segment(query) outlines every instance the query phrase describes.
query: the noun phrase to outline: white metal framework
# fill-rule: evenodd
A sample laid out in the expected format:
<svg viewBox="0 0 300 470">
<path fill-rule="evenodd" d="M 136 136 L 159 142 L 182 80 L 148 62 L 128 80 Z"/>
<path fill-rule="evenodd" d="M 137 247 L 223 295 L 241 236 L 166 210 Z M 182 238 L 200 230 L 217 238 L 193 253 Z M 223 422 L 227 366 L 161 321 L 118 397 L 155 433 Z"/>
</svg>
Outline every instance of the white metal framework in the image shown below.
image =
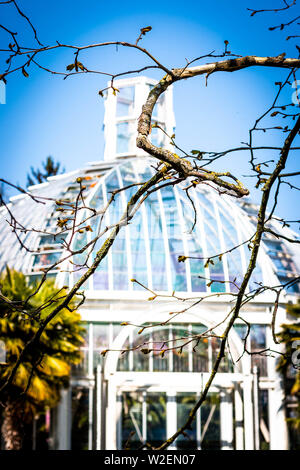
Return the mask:
<svg viewBox="0 0 300 470">
<path fill-rule="evenodd" d="M 81 448 L 122 448 L 132 431 L 131 446 L 137 447 L 147 440 L 158 444 L 171 435 L 184 420 L 207 380 L 232 301 L 232 297 L 246 270 L 249 259 L 248 241 L 254 231 L 255 207 L 248 201 L 239 202 L 228 196 L 221 196 L 210 186 L 198 185 L 187 194 L 184 185 L 164 186 L 149 196 L 128 226 L 122 228 L 108 255 L 84 287 L 86 300 L 80 310 L 87 329 L 82 364 L 73 371 L 71 388 L 64 393 L 57 412 L 53 446 L 60 449 Z M 143 77 L 116 82 L 117 94 L 109 92 L 106 98 L 104 128 L 106 143 L 103 162 L 94 162 L 74 172 L 50 178 L 46 183 L 29 188 L 33 195 L 52 197 L 53 201 L 45 200 L 45 204 L 38 204 L 25 195 L 12 198 L 9 207 L 21 226 L 34 228 L 46 233 L 19 231 L 20 238 L 34 253 L 22 249 L 11 227 L 9 214 L 5 208 L 0 209 L 0 271 L 7 265 L 26 272 L 32 279 L 40 277 L 44 269 L 66 255 L 64 241 L 70 235 L 57 227 L 58 214 L 54 200 L 74 201 L 79 188 L 78 177 L 85 183 L 85 205 L 97 210 L 99 215 L 92 220 L 92 232 L 77 233 L 72 248 L 80 249 L 105 227 L 115 223 L 126 208 L 127 202 L 138 186 L 154 174 L 154 161 L 135 147 L 134 129 L 144 98 L 156 81 Z M 283 396 L 274 358 L 267 354 L 242 355 L 245 335 L 245 321 L 252 325 L 246 347 L 250 353 L 276 349 L 269 327 L 274 294 L 267 290 L 248 303 L 230 338 L 230 346 L 220 372 L 214 381 L 209 400 L 198 414 L 188 440 L 180 437 L 172 448 L 271 449 L 284 449 L 288 447 L 283 405 Z M 255 289 L 259 284 L 275 286 L 297 276 L 300 264 L 300 254 L 296 246 L 292 250 L 283 242 L 269 236 L 264 238 L 257 265 L 249 289 Z M 84 271 L 73 267 L 87 261 L 84 253 L 65 261 L 61 269 L 54 268 L 50 274 L 56 277 L 58 285 L 72 285 Z M 155 111 L 154 117 L 167 134 L 172 135 L 175 124 L 172 105 L 172 89 L 168 90 Z M 295 285 L 281 297 L 276 328 L 286 319 L 285 302 L 294 300 L 299 288 Z M 200 342 L 192 341 L 179 353 L 180 346 L 187 338 L 213 328 L 212 335 Z M 101 214 L 113 190 L 127 188 L 117 194 L 102 221 Z M 170 316 L 170 312 L 182 311 L 182 303 L 168 296 L 174 291 L 185 300 L 186 313 Z M 151 136 L 156 145 L 166 145 L 165 133 L 158 131 Z M 166 327 L 146 329 L 139 335 L 141 327 L 169 320 Z M 146 301 L 150 294 L 142 285 L 165 297 L 159 297 L 153 302 Z M 88 264 L 105 238 L 105 234 L 89 253 Z M 152 350 L 148 354 L 130 351 L 121 355 L 121 350 L 134 348 Z M 297 236 L 287 228 L 283 229 L 275 223 L 275 232 L 284 231 L 289 238 Z M 162 357 L 159 353 L 166 343 L 176 348 Z M 193 300 L 201 296 L 205 300 L 193 308 Z M 207 258 L 225 252 L 223 256 L 213 258 L 213 263 L 207 263 Z M 102 361 L 100 352 L 105 349 L 111 350 Z M 187 257 L 179 263 L 178 256 Z M 120 326 L 125 320 L 130 326 Z M 81 211 L 82 221 L 87 216 Z"/>
</svg>

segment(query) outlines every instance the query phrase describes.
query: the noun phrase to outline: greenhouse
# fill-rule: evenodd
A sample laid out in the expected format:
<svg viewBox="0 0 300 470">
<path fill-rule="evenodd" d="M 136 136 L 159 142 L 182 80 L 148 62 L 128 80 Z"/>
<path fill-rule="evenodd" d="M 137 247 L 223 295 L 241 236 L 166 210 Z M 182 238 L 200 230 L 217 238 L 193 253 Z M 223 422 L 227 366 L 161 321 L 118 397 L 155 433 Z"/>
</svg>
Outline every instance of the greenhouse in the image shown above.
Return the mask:
<svg viewBox="0 0 300 470">
<path fill-rule="evenodd" d="M 157 447 L 182 426 L 209 377 L 232 302 L 247 268 L 250 255 L 248 244 L 253 233 L 258 208 L 247 199 L 238 200 L 227 195 L 220 195 L 212 186 L 201 184 L 186 190 L 187 182 L 166 186 L 150 194 L 128 225 L 122 228 L 107 256 L 83 287 L 85 299 L 80 311 L 86 331 L 81 364 L 73 368 L 70 388 L 64 391 L 60 405 L 50 415 L 50 447 L 54 449 L 121 449 L 129 445 L 134 450 L 149 441 Z M 136 124 L 144 100 L 155 81 L 144 77 L 116 81 L 117 95 L 108 92 L 105 98 L 104 134 L 105 138 L 104 158 L 70 173 L 48 178 L 48 182 L 28 188 L 32 195 L 45 198 L 42 204 L 23 194 L 11 198 L 9 207 L 18 223 L 18 239 L 8 212 L 0 208 L 0 271 L 7 265 L 23 272 L 32 279 L 40 279 L 46 267 L 55 265 L 49 274 L 61 286 L 73 286 L 85 271 L 109 232 L 109 227 L 114 225 L 126 211 L 128 201 L 140 184 L 155 174 L 156 162 L 135 146 Z M 278 345 L 274 345 L 270 325 L 275 296 L 273 291 L 261 289 L 261 293 L 246 304 L 230 336 L 228 352 L 214 380 L 208 398 L 197 414 L 192 429 L 175 441 L 172 449 L 288 449 L 288 437 L 283 404 L 284 397 L 281 381 L 276 369 L 276 357 L 269 351 L 278 351 Z M 297 277 L 300 266 L 300 250 L 267 233 L 264 238 L 256 267 L 248 288 L 248 294 L 259 286 L 275 286 Z M 89 243 L 90 249 L 66 259 L 65 242 L 71 231 L 58 231 L 59 214 L 55 200 L 67 205 L 75 201 L 81 185 L 85 184 L 84 205 L 78 213 L 84 225 L 92 208 L 96 216 L 91 219 L 91 230 L 76 234 L 72 244 L 74 252 Z M 175 129 L 171 87 L 156 105 L 153 118 L 160 125 L 151 132 L 152 142 L 158 146 L 169 146 L 169 137 Z M 281 296 L 276 326 L 286 321 L 285 303 L 294 301 L 300 293 L 295 283 Z M 273 229 L 294 239 L 295 233 L 273 221 Z M 199 342 L 187 340 L 206 331 L 214 332 Z M 91 243 L 95 234 L 104 232 L 95 244 Z M 225 253 L 207 264 L 208 259 L 220 253 Z M 105 211 L 112 194 L 116 195 Z M 21 226 L 36 230 L 19 230 Z"/>
</svg>

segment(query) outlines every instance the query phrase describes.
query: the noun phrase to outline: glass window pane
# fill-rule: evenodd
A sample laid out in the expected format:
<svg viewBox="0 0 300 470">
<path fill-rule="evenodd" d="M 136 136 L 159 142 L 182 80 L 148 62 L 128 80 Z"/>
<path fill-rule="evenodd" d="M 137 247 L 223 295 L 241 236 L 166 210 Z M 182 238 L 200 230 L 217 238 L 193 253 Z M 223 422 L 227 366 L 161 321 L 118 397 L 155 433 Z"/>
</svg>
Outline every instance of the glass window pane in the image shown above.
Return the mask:
<svg viewBox="0 0 300 470">
<path fill-rule="evenodd" d="M 207 292 L 207 287 L 206 285 L 208 281 L 204 279 L 205 273 L 203 255 L 203 242 L 199 222 L 193 229 L 194 221 L 194 212 L 190 202 L 181 192 L 180 195 L 181 204 L 184 222 L 184 230 L 188 245 L 188 255 L 191 257 L 188 261 L 190 265 L 192 292 Z"/>
<path fill-rule="evenodd" d="M 171 270 L 173 289 L 176 291 L 187 291 L 186 270 L 186 264 L 182 262 L 178 262 L 178 257 L 184 254 L 183 237 L 181 225 L 178 218 L 179 217 L 177 203 L 173 187 L 164 187 L 161 191 L 164 207 L 167 229 L 168 238 L 171 261 Z"/>
<path fill-rule="evenodd" d="M 237 292 L 237 288 L 234 284 L 240 285 L 243 277 L 243 272 L 241 254 L 240 248 L 237 248 L 230 253 L 226 254 L 227 261 L 229 274 L 230 288 L 231 292 Z M 234 220 L 233 218 L 233 222 L 228 219 L 228 215 L 219 207 L 219 211 L 222 225 L 223 235 L 226 250 L 231 249 L 239 244 L 237 232 Z"/>
<path fill-rule="evenodd" d="M 104 203 L 103 194 L 103 188 L 102 184 L 100 184 L 94 195 L 91 200 L 89 204 L 90 207 L 92 208 L 96 208 L 99 210 L 103 207 Z"/>
<path fill-rule="evenodd" d="M 117 126 L 117 150 L 116 148 L 117 153 L 125 153 L 129 151 L 129 142 L 130 138 L 129 131 L 129 124 L 126 122 L 122 123 L 118 123 Z"/>
<path fill-rule="evenodd" d="M 93 368 L 94 368 L 100 363 L 102 359 L 101 352 L 102 351 L 109 348 L 109 327 L 110 327 L 109 323 L 93 323 Z"/>
<path fill-rule="evenodd" d="M 151 443 L 154 447 L 157 447 L 163 443 L 166 439 L 166 393 L 147 393 L 146 399 L 147 409 L 147 441 Z"/>
<path fill-rule="evenodd" d="M 145 203 L 147 212 L 150 249 L 152 272 L 152 281 L 154 290 L 163 291 L 167 290 L 166 261 L 166 256 L 164 244 L 164 235 L 162 229 L 162 224 L 160 207 L 157 193 L 153 193 L 146 199 Z"/>
<path fill-rule="evenodd" d="M 204 337 L 199 337 L 199 340 L 195 340 L 192 344 L 193 346 L 193 372 L 207 372 L 209 368 L 208 363 L 208 338 Z M 200 325 L 192 325 L 192 335 L 201 335 L 208 329 L 204 326 Z"/>
<path fill-rule="evenodd" d="M 245 339 L 247 334 L 248 328 L 246 324 L 235 324 L 234 327 L 234 329 L 242 341 L 243 340 Z"/>
<path fill-rule="evenodd" d="M 127 116 L 131 113 L 130 112 L 131 108 L 130 103 L 123 102 L 119 99 L 118 98 L 117 105 L 117 113 L 116 113 L 118 117 Z"/>
<path fill-rule="evenodd" d="M 144 223 L 141 211 L 138 211 L 132 221 L 129 227 L 130 233 L 131 245 L 132 267 L 133 278 L 137 280 L 144 285 L 148 286 L 147 258 L 146 255 L 145 234 Z M 133 283 L 133 288 L 136 290 L 144 290 L 138 283 Z"/>
<path fill-rule="evenodd" d="M 96 290 L 107 290 L 109 287 L 108 271 L 103 269 L 103 267 L 102 265 L 102 269 L 96 270 L 96 271 L 93 276 L 93 288 Z M 103 263 L 102 261 L 101 265 Z"/>
<path fill-rule="evenodd" d="M 123 395 L 122 420 L 122 449 L 127 444 L 127 448 L 132 449 L 136 449 L 146 440 L 156 447 L 162 444 L 166 439 L 166 397 L 165 393 L 130 392 L 125 392 Z"/>
<path fill-rule="evenodd" d="M 135 449 L 139 447 L 143 442 L 143 428 L 142 430 L 143 422 L 142 416 L 143 402 L 143 396 L 142 392 L 126 392 L 122 394 L 122 404 L 123 402 L 122 411 L 122 449 L 126 447 L 130 449 Z"/>
<path fill-rule="evenodd" d="M 133 343 L 133 348 L 139 348 L 133 352 L 133 371 L 149 371 L 149 361 L 150 353 L 148 354 L 141 352 L 142 349 L 147 350 L 151 350 L 150 336 L 149 331 L 148 333 L 146 329 L 145 332 L 140 335 L 137 335 L 137 337 Z"/>
<path fill-rule="evenodd" d="M 72 387 L 72 419 L 71 442 L 71 446 L 72 450 L 88 450 L 88 441 L 89 425 L 88 421 L 89 411 L 89 390 L 90 389 L 78 386 L 74 386 L 76 387 Z"/>
<path fill-rule="evenodd" d="M 257 352 L 257 354 L 251 355 L 251 361 L 252 367 L 257 366 L 261 376 L 267 376 L 267 357 L 264 353 L 258 354 L 266 348 L 266 326 L 264 325 L 254 324 L 256 325 L 251 325 L 250 336 L 251 348 L 251 352 Z"/>
<path fill-rule="evenodd" d="M 177 407 L 177 429 L 184 425 L 187 419 L 197 400 L 196 393 L 177 393 L 176 397 Z M 188 449 L 197 449 L 198 445 L 197 440 L 197 420 L 199 420 L 199 412 L 197 418 L 193 422 L 191 428 L 185 431 L 185 435 L 181 435 L 175 440 L 177 449 L 183 450 Z"/>
<path fill-rule="evenodd" d="M 202 432 L 201 449 L 204 450 L 219 450 L 221 447 L 220 422 L 220 400 L 218 394 L 209 394 L 207 398 L 201 407 L 201 434 Z"/>
<path fill-rule="evenodd" d="M 212 337 L 210 338 L 212 350 L 212 365 L 213 367 L 216 360 L 220 349 L 221 339 L 217 337 Z M 231 360 L 228 354 L 228 350 L 227 352 L 226 350 L 225 357 L 223 357 L 219 367 L 219 372 L 233 372 L 233 365 Z"/>
<path fill-rule="evenodd" d="M 251 326 L 250 334 L 251 344 L 251 351 L 264 349 L 266 346 L 266 326 L 264 325 L 254 324 L 252 325 Z"/>
<path fill-rule="evenodd" d="M 119 371 L 128 371 L 129 369 L 129 354 L 132 354 L 129 352 L 125 352 L 127 351 L 125 350 L 130 348 L 130 343 L 128 338 L 123 345 L 122 350 L 122 352 L 120 352 L 117 369 Z"/>
<path fill-rule="evenodd" d="M 188 325 L 180 326 L 179 324 L 178 326 L 172 325 L 172 333 L 173 337 L 172 346 L 176 348 L 173 351 L 173 370 L 176 372 L 189 372 L 189 346 L 185 344 L 189 341 L 190 334 L 188 330 Z"/>
<path fill-rule="evenodd" d="M 130 86 L 126 87 L 120 87 L 118 92 L 117 95 L 120 99 L 122 99 L 130 101 L 134 101 L 135 89 L 133 86 Z"/>
<path fill-rule="evenodd" d="M 61 246 L 63 242 L 66 238 L 67 237 L 67 233 L 63 233 L 56 236 L 52 235 L 47 235 L 41 236 L 39 244 L 40 247 L 45 247 L 45 248 L 52 245 L 57 245 L 57 244 Z"/>
<path fill-rule="evenodd" d="M 82 335 L 84 339 L 84 344 L 80 347 L 81 357 L 82 358 L 80 363 L 72 366 L 72 376 L 83 376 L 88 375 L 88 371 L 89 349 L 89 324 L 85 323 L 81 324 L 85 328 L 85 332 Z"/>
<path fill-rule="evenodd" d="M 269 430 L 269 415 L 268 390 L 259 390 L 259 408 L 261 424 L 262 424 L 262 421 L 266 429 Z M 263 450 L 269 450 L 270 443 L 266 441 L 266 434 L 261 432 L 261 426 L 260 429 L 260 449 Z"/>
<path fill-rule="evenodd" d="M 38 270 L 38 267 L 48 267 L 58 262 L 61 256 L 61 252 L 53 252 L 49 253 L 44 253 L 36 255 L 34 255 L 33 268 L 34 271 Z M 59 270 L 58 266 L 54 268 Z"/>
<path fill-rule="evenodd" d="M 117 95 L 117 104 L 116 113 L 117 117 L 132 116 L 134 112 L 134 87 L 121 87 L 118 92 Z"/>
<path fill-rule="evenodd" d="M 169 339 L 169 329 L 167 326 L 166 328 L 159 330 L 154 329 L 152 332 L 152 341 L 153 341 L 152 345 L 153 349 L 153 371 L 169 371 L 169 352 L 166 352 L 163 357 L 161 353 L 163 348 L 167 348 L 170 346 Z"/>
</svg>

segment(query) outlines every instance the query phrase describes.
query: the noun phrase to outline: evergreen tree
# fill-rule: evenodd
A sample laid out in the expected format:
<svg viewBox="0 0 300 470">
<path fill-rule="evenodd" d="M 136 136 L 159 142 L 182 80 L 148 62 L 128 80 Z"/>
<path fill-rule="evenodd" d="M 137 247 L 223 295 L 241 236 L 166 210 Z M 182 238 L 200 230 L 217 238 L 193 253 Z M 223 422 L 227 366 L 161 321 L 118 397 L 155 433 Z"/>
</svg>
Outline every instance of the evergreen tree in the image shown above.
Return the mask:
<svg viewBox="0 0 300 470">
<path fill-rule="evenodd" d="M 26 426 L 31 425 L 34 417 L 47 408 L 56 406 L 59 401 L 61 389 L 68 387 L 71 364 L 79 363 L 81 358 L 79 348 L 83 340 L 81 335 L 84 330 L 80 322 L 80 314 L 64 308 L 46 327 L 39 340 L 38 352 L 41 356 L 41 360 L 37 363 L 37 347 L 31 352 L 21 364 L 13 381 L 5 394 L 2 427 L 2 436 L 7 450 L 18 450 L 22 449 L 25 430 Z M 22 312 L 21 305 L 36 289 L 36 284 L 29 284 L 25 276 L 21 273 L 7 269 L 6 273 L 0 277 L 2 295 L 14 302 L 14 308 L 8 307 L 7 303 L 0 299 L 0 341 L 5 347 L 5 357 L 0 364 L 0 385 L 4 383 L 9 376 L 18 357 L 27 342 L 33 337 L 41 323 L 47 316 L 53 308 L 53 304 L 42 310 L 39 319 L 35 319 L 30 313 L 38 306 L 43 305 L 50 299 L 60 298 L 66 293 L 54 287 L 54 280 L 47 280 L 36 295 L 26 303 L 26 310 L 29 314 Z"/>
<path fill-rule="evenodd" d="M 27 173 L 27 187 L 32 185 L 39 184 L 45 181 L 46 181 L 49 176 L 54 176 L 60 173 L 64 173 L 65 170 L 63 169 L 59 172 L 61 165 L 59 162 L 55 162 L 52 156 L 48 156 L 45 162 L 42 163 L 43 168 L 42 170 L 38 169 L 35 170 L 32 166 L 31 169 L 31 173 Z"/>
<path fill-rule="evenodd" d="M 282 330 L 279 335 L 279 339 L 285 344 L 285 355 L 280 358 L 278 365 L 278 369 L 281 373 L 283 377 L 286 399 L 286 411 L 290 437 L 290 448 L 300 450 L 300 301 L 296 304 L 287 304 L 287 312 L 294 320 L 294 322 L 281 325 Z"/>
<path fill-rule="evenodd" d="M 4 186 L 4 183 L 0 183 L 0 206 L 1 206 L 5 203 L 7 198 L 6 197 Z"/>
</svg>

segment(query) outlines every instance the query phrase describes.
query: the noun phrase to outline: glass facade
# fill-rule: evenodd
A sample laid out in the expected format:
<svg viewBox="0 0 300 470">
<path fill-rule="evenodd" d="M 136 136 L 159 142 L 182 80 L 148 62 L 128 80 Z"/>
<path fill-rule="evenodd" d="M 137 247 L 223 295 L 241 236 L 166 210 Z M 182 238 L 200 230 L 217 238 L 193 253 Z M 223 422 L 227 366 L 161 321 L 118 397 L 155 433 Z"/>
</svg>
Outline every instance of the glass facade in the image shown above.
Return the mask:
<svg viewBox="0 0 300 470">
<path fill-rule="evenodd" d="M 203 324 L 173 323 L 167 326 L 147 328 L 139 335 L 130 332 L 120 352 L 117 369 L 119 371 L 146 372 L 211 372 L 219 347 L 220 339 L 211 331 L 206 335 L 207 328 Z M 111 348 L 114 340 L 120 332 L 128 327 L 122 326 L 118 323 L 92 323 L 86 324 L 85 342 L 82 348 L 82 362 L 73 369 L 73 376 L 83 377 L 93 373 L 98 364 L 102 363 L 101 351 Z M 249 351 L 258 353 L 267 348 L 266 335 L 266 326 L 255 324 L 251 329 L 249 344 Z M 228 353 L 222 361 L 219 372 L 240 372 L 239 362 L 234 366 Z M 262 377 L 267 375 L 267 355 L 253 355 L 252 366 L 259 365 Z M 244 325 L 234 325 L 242 340 L 246 330 Z"/>
<path fill-rule="evenodd" d="M 131 351 L 124 354 L 120 353 L 117 370 L 121 372 L 134 372 L 139 375 L 145 372 L 207 372 L 211 369 L 215 346 L 214 337 L 207 338 L 202 336 L 206 329 L 203 325 L 195 324 L 173 323 L 171 326 L 147 329 L 135 340 L 136 335 L 130 334 L 121 349 Z M 195 392 L 176 392 L 170 397 L 167 392 L 161 391 L 157 392 L 149 390 L 145 386 L 133 390 L 119 390 L 118 401 L 121 407 L 119 448 L 138 449 L 147 441 L 156 446 L 162 445 L 167 436 L 167 424 L 170 417 L 167 406 L 174 403 L 177 426 L 182 426 L 199 396 Z M 72 449 L 88 449 L 95 448 L 95 422 L 97 410 L 96 399 L 97 388 L 93 383 L 96 368 L 103 360 L 102 351 L 111 347 L 114 340 L 125 327 L 117 323 L 91 323 L 86 324 L 85 342 L 82 348 L 82 363 L 74 368 L 72 374 L 71 400 L 72 404 L 72 422 L 71 443 Z M 210 393 L 206 402 L 201 408 L 190 430 L 176 440 L 175 445 L 177 449 L 220 449 L 221 444 L 220 429 L 220 398 L 218 393 Z M 226 373 L 234 370 L 228 366 L 227 358 L 221 371 Z M 148 355 L 133 349 L 142 348 L 152 350 Z M 162 356 L 161 351 L 168 348 L 175 348 Z M 190 339 L 194 340 L 186 344 Z"/>
<path fill-rule="evenodd" d="M 193 189 L 190 193 L 193 205 L 185 192 L 180 186 L 167 186 L 150 194 L 129 226 L 121 231 L 113 246 L 110 254 L 96 272 L 92 283 L 95 290 L 121 290 L 142 289 L 139 284 L 131 285 L 130 278 L 136 279 L 142 284 L 156 291 L 201 292 L 236 292 L 247 266 L 249 254 L 248 246 L 242 243 L 248 239 L 247 226 L 243 222 L 243 214 L 229 201 L 220 200 L 213 192 L 204 187 Z M 125 188 L 123 192 L 117 194 L 110 206 L 104 218 L 97 217 L 92 223 L 95 232 L 101 218 L 102 228 L 117 222 L 126 209 L 127 202 L 137 189 L 137 185 L 153 175 L 151 161 L 146 160 L 135 165 L 130 161 L 120 164 L 99 181 L 88 202 L 99 209 L 104 206 L 111 197 L 112 191 Z M 263 272 L 259 260 L 250 289 L 263 282 Z M 177 260 L 180 256 L 186 257 L 182 263 Z M 101 239 L 96 245 L 93 254 L 101 244 Z M 195 224 L 195 211 L 197 211 L 197 219 Z M 227 251 L 223 256 L 217 256 Z"/>
<path fill-rule="evenodd" d="M 219 197 L 213 189 L 200 185 L 189 190 L 189 198 L 182 185 L 169 185 L 150 194 L 135 215 L 129 226 L 121 229 L 111 251 L 101 264 L 85 287 L 97 291 L 118 291 L 143 290 L 142 285 L 159 292 L 221 293 L 237 291 L 251 256 L 246 242 L 253 233 L 252 215 L 248 214 L 246 205 L 240 206 L 231 198 Z M 89 220 L 91 231 L 76 234 L 72 239 L 72 250 L 79 250 L 107 227 L 117 222 L 126 209 L 127 202 L 141 184 L 154 174 L 153 161 L 145 157 L 127 160 L 111 167 L 90 169 L 80 177 L 85 187 L 84 196 L 85 205 L 99 212 Z M 80 188 L 77 177 L 58 184 L 56 194 L 53 187 L 53 196 L 60 201 L 59 205 L 48 202 L 44 215 L 38 214 L 41 230 L 41 235 L 26 234 L 24 239 L 37 251 L 33 254 L 24 253 L 28 270 L 36 277 L 68 254 L 67 248 L 70 241 L 70 232 L 58 226 L 62 217 L 67 220 L 66 227 L 72 228 L 71 204 L 75 203 Z M 266 234 L 260 254 L 249 287 L 250 291 L 265 283 L 267 263 L 280 283 L 291 282 L 288 293 L 298 293 L 299 283 L 292 282 L 297 276 L 297 267 L 285 243 Z M 91 263 L 94 256 L 107 236 L 107 232 L 88 250 L 71 258 L 76 267 L 67 262 L 63 267 L 64 272 L 70 270 L 69 286 L 74 283 Z M 90 217 L 92 211 L 80 209 L 77 220 L 79 230 L 87 224 L 86 219 Z M 104 215 L 99 214 L 111 198 L 112 191 L 125 189 L 117 194 Z M 132 91 L 124 91 L 119 103 L 133 99 Z M 14 239 L 11 250 L 6 252 L 5 256 L 13 256 L 16 252 Z M 4 246 L 8 237 L 4 230 Z M 57 267 L 52 270 L 53 274 L 61 270 Z M 140 284 L 130 282 L 132 278 L 137 280 Z M 128 132 L 124 130 L 124 136 L 128 139 Z M 126 121 L 119 121 L 121 127 Z M 56 209 L 64 209 L 64 214 Z M 16 213 L 22 222 L 21 214 Z M 178 257 L 184 260 L 179 263 Z"/>
</svg>

